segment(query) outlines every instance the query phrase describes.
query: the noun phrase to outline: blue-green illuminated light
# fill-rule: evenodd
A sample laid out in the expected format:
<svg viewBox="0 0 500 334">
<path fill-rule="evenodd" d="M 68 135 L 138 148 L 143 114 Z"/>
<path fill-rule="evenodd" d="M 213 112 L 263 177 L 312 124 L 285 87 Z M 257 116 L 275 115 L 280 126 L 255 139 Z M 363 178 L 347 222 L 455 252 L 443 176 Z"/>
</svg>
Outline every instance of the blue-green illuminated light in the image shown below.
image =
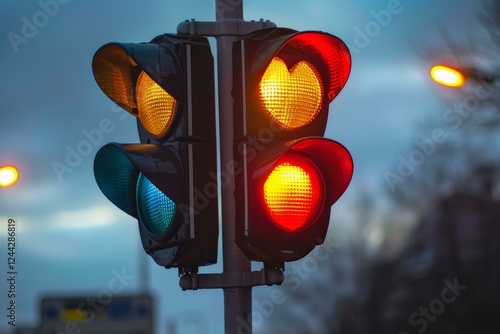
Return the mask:
<svg viewBox="0 0 500 334">
<path fill-rule="evenodd" d="M 151 234 L 161 236 L 168 232 L 172 225 L 176 212 L 176 204 L 153 184 L 142 174 L 140 173 L 137 184 L 137 201 L 139 216 L 141 222 Z"/>
</svg>

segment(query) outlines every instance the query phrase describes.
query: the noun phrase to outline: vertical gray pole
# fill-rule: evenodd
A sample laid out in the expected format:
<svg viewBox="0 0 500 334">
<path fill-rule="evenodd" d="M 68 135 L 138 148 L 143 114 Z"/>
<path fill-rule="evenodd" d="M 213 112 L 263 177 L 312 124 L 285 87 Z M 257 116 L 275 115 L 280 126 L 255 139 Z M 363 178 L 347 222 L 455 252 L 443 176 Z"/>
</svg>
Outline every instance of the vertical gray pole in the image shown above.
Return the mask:
<svg viewBox="0 0 500 334">
<path fill-rule="evenodd" d="M 139 259 L 139 279 L 140 289 L 142 294 L 149 294 L 150 292 L 149 283 L 149 279 L 148 258 L 146 254 L 141 253 Z"/>
<path fill-rule="evenodd" d="M 235 183 L 233 171 L 227 171 L 228 166 L 232 166 L 233 156 L 233 141 L 234 137 L 233 126 L 233 105 L 232 88 L 233 84 L 232 53 L 232 45 L 237 38 L 233 36 L 220 36 L 216 37 L 217 45 L 218 73 L 220 148 L 221 170 L 232 176 L 230 180 L 221 190 L 222 200 L 223 268 L 223 273 L 251 272 L 250 262 L 235 243 L 235 202 L 234 193 Z M 224 302 L 225 332 L 229 334 L 251 333 L 252 290 L 250 286 L 243 288 L 224 288 Z M 216 21 L 227 19 L 243 19 L 243 0 L 216 0 Z"/>
</svg>

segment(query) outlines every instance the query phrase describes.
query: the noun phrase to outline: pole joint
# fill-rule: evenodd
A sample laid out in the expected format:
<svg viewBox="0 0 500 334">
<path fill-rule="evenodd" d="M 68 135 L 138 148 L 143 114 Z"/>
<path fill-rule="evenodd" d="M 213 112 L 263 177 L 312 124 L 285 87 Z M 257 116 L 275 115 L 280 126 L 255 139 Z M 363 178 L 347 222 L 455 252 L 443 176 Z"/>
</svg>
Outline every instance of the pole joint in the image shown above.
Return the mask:
<svg viewBox="0 0 500 334">
<path fill-rule="evenodd" d="M 222 19 L 214 22 L 202 21 L 197 21 L 194 19 L 184 21 L 179 24 L 177 28 L 177 34 L 185 36 L 209 36 L 213 37 L 226 36 L 243 36 L 256 31 L 271 28 L 277 28 L 276 24 L 267 20 L 261 19 L 258 21 L 245 21 L 242 19 L 228 18 L 230 19 Z"/>
<path fill-rule="evenodd" d="M 284 275 L 281 270 L 274 268 L 264 268 L 259 271 L 245 272 L 226 272 L 215 274 L 187 274 L 180 277 L 179 284 L 182 290 L 214 289 L 223 288 L 243 288 L 266 285 L 268 286 L 277 285 L 281 285 L 284 280 Z"/>
</svg>

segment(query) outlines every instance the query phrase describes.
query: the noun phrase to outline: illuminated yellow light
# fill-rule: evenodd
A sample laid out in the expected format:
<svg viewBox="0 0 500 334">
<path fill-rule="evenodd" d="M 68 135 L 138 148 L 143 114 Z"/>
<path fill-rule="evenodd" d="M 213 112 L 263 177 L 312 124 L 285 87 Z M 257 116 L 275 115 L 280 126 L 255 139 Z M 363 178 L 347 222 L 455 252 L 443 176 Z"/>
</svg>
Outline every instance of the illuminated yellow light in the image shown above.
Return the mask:
<svg viewBox="0 0 500 334">
<path fill-rule="evenodd" d="M 161 87 L 143 71 L 140 74 L 137 81 L 137 98 L 138 116 L 145 129 L 151 134 L 156 137 L 162 137 L 167 133 L 171 126 L 173 121 L 177 105 L 177 101 L 167 92 Z"/>
<path fill-rule="evenodd" d="M 452 87 L 460 87 L 464 85 L 465 81 L 464 75 L 458 71 L 445 66 L 434 66 L 431 70 L 431 77 L 437 82 L 444 85 Z"/>
<path fill-rule="evenodd" d="M 292 157 L 279 163 L 272 171 L 267 178 L 264 184 L 264 200 L 267 206 L 268 213 L 276 224 L 281 228 L 287 231 L 295 231 L 307 225 L 317 213 L 320 206 L 322 195 L 322 190 L 319 176 L 315 167 L 307 160 L 303 158 Z"/>
<path fill-rule="evenodd" d="M 18 171 L 13 167 L 10 166 L 6 167 L 0 168 L 0 186 L 5 187 L 11 186 L 12 185 L 17 181 L 18 177 Z"/>
<path fill-rule="evenodd" d="M 282 59 L 274 57 L 265 72 L 259 86 L 260 99 L 263 106 L 267 111 L 272 119 L 281 127 L 288 130 L 293 130 L 304 126 L 312 122 L 321 110 L 323 91 L 323 85 L 320 75 L 313 65 L 306 61 L 301 61 L 294 65 L 290 71 Z"/>
</svg>

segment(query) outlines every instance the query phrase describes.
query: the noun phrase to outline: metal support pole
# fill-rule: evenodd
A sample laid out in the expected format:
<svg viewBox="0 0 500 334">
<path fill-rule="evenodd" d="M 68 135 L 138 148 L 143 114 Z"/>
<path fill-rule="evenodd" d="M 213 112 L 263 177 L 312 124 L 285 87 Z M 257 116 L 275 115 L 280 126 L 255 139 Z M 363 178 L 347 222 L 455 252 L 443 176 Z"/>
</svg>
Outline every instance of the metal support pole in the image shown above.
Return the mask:
<svg viewBox="0 0 500 334">
<path fill-rule="evenodd" d="M 232 90 L 233 86 L 233 43 L 246 34 L 262 29 L 276 27 L 274 23 L 265 20 L 247 22 L 243 21 L 243 9 L 242 0 L 216 0 L 216 22 L 201 22 L 193 20 L 180 23 L 177 29 L 178 34 L 186 36 L 215 36 L 217 44 L 219 110 L 220 170 L 225 172 L 225 183 L 221 190 L 221 206 L 223 261 L 223 274 L 191 274 L 182 276 L 180 280 L 181 288 L 194 290 L 198 289 L 223 288 L 224 294 L 225 333 L 230 334 L 241 334 L 252 333 L 252 286 L 282 284 L 284 277 L 282 271 L 265 268 L 260 272 L 251 272 L 251 263 L 235 243 L 236 228 L 235 219 L 235 212 L 236 204 L 234 194 L 235 187 L 234 168 L 233 143 L 234 137 L 234 114 Z"/>
<path fill-rule="evenodd" d="M 243 0 L 216 0 L 216 20 L 218 21 L 226 19 L 239 19 L 243 20 Z"/>
<path fill-rule="evenodd" d="M 218 72 L 219 116 L 220 140 L 220 161 L 221 170 L 234 166 L 233 147 L 234 134 L 233 129 L 233 103 L 232 90 L 233 84 L 232 53 L 233 43 L 238 39 L 234 36 L 216 36 L 217 46 Z M 251 263 L 235 243 L 235 201 L 234 194 L 235 186 L 234 171 L 227 171 L 231 178 L 228 184 L 221 189 L 222 201 L 223 273 L 246 272 L 251 272 Z M 251 314 L 252 310 L 252 287 L 229 287 L 223 289 L 224 295 L 225 332 L 229 334 L 243 333 L 244 329 L 248 334 L 252 332 Z M 242 0 L 216 0 L 216 21 L 227 19 L 243 19 L 243 7 Z"/>
</svg>

